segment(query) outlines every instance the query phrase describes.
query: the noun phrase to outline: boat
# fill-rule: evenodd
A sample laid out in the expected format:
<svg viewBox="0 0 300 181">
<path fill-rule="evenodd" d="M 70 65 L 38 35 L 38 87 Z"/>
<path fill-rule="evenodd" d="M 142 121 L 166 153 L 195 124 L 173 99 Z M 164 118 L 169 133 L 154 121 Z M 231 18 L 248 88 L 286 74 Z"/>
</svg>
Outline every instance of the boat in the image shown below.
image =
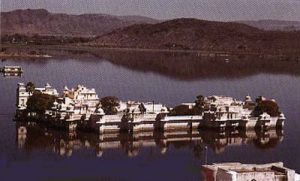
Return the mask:
<svg viewBox="0 0 300 181">
<path fill-rule="evenodd" d="M 23 71 L 21 67 L 19 66 L 5 66 L 2 68 L 0 68 L 0 72 L 5 73 L 23 73 Z"/>
</svg>

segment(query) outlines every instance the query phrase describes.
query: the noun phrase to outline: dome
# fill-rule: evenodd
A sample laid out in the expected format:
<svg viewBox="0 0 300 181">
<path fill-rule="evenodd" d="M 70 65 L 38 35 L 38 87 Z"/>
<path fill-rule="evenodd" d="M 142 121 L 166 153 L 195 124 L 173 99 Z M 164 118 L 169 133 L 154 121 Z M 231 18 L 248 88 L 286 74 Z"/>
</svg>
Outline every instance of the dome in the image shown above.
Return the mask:
<svg viewBox="0 0 300 181">
<path fill-rule="evenodd" d="M 286 119 L 284 114 L 282 112 L 279 117 L 281 119 Z"/>
<path fill-rule="evenodd" d="M 264 112 L 264 113 L 260 115 L 260 119 L 267 119 L 271 117 L 268 113 Z"/>
<path fill-rule="evenodd" d="M 48 82 L 47 84 L 46 82 L 45 87 L 51 87 L 51 86 Z"/>
<path fill-rule="evenodd" d="M 248 102 L 252 101 L 252 99 L 248 94 L 245 98 L 245 101 Z"/>
<path fill-rule="evenodd" d="M 95 112 L 100 115 L 105 115 L 105 113 L 103 109 L 102 108 L 98 108 L 98 110 L 97 108 Z"/>
</svg>

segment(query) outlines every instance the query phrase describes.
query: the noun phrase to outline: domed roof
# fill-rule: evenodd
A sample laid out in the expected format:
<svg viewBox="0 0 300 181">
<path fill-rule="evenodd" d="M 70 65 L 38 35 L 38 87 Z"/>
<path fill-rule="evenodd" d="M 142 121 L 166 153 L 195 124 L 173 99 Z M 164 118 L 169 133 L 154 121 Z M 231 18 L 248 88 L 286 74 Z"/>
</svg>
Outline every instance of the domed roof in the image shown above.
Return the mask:
<svg viewBox="0 0 300 181">
<path fill-rule="evenodd" d="M 103 109 L 102 108 L 98 108 L 98 110 L 97 108 L 95 112 L 100 115 L 105 115 L 105 113 Z"/>
<path fill-rule="evenodd" d="M 252 100 L 251 96 L 247 95 L 245 98 L 245 101 L 252 101 Z"/>
<path fill-rule="evenodd" d="M 282 112 L 279 117 L 279 118 L 284 119 L 286 119 L 284 114 Z"/>
<path fill-rule="evenodd" d="M 268 113 L 264 112 L 264 113 L 260 115 L 260 119 L 267 119 L 271 117 Z"/>
</svg>

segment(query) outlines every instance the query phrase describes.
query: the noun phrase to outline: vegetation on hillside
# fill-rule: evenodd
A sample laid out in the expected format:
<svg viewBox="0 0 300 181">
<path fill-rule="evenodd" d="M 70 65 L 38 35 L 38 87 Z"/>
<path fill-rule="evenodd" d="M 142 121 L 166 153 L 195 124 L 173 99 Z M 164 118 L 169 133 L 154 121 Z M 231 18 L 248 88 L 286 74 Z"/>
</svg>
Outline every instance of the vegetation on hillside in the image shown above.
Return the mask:
<svg viewBox="0 0 300 181">
<path fill-rule="evenodd" d="M 271 31 L 264 31 L 241 23 L 225 22 L 217 22 L 183 18 L 162 22 L 164 23 L 152 24 L 144 24 L 134 25 L 121 29 L 116 30 L 108 34 L 101 36 L 93 42 L 88 43 L 91 46 L 118 47 L 131 48 L 160 49 L 200 50 L 221 51 L 261 52 L 284 52 L 288 51 L 292 52 L 299 51 L 300 43 L 300 31 L 289 32 Z"/>
<path fill-rule="evenodd" d="M 14 34 L 10 34 L 12 35 L 2 35 L 1 37 L 1 41 L 2 43 L 11 44 L 17 44 L 36 45 L 57 45 L 68 44 L 81 43 L 85 43 L 90 41 L 94 39 L 93 38 L 83 37 L 60 36 L 42 36 L 37 34 L 33 35 Z"/>
<path fill-rule="evenodd" d="M 137 16 L 117 16 L 102 14 L 90 14 L 72 15 L 60 13 L 52 13 L 44 9 L 25 9 L 23 10 L 16 10 L 8 12 L 0 12 L 1 32 L 2 35 L 9 34 L 14 34 L 16 33 L 26 35 L 31 35 L 38 34 L 44 36 L 59 36 L 82 37 L 92 37 L 105 34 L 110 32 L 115 29 L 120 28 L 139 23 L 153 23 L 158 22 L 157 20 L 145 17 Z"/>
</svg>

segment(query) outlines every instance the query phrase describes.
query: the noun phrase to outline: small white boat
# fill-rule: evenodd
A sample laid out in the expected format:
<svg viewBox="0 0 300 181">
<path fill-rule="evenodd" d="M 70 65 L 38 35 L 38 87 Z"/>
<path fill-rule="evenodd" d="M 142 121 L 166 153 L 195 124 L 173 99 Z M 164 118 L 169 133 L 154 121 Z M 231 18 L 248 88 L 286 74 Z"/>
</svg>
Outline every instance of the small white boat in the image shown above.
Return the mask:
<svg viewBox="0 0 300 181">
<path fill-rule="evenodd" d="M 7 73 L 23 73 L 23 71 L 21 67 L 19 66 L 4 66 L 4 67 L 0 69 L 0 72 Z"/>
</svg>

